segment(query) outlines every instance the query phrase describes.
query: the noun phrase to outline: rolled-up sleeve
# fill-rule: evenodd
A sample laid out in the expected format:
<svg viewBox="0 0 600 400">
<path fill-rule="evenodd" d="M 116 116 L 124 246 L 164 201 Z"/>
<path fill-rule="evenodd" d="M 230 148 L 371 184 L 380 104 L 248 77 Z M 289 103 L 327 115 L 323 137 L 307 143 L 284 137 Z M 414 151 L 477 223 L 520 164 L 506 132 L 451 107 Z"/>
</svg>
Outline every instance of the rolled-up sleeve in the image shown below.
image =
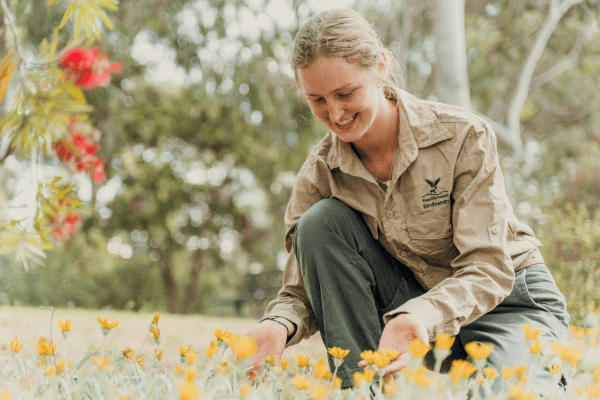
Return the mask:
<svg viewBox="0 0 600 400">
<path fill-rule="evenodd" d="M 296 325 L 296 331 L 287 343 L 286 347 L 299 343 L 302 339 L 310 337 L 318 331 L 315 319 L 310 313 L 307 306 L 308 300 L 301 272 L 292 248 L 294 230 L 301 216 L 315 203 L 323 197 L 317 187 L 314 171 L 314 155 L 311 155 L 299 171 L 297 175 L 285 215 L 285 242 L 288 258 L 284 269 L 282 286 L 276 298 L 269 303 L 265 311 L 263 318 L 276 316 L 285 318 Z"/>
<path fill-rule="evenodd" d="M 512 261 L 506 246 L 507 228 L 507 213 L 510 208 L 506 194 L 496 147 L 496 138 L 491 127 L 485 121 L 470 127 L 459 149 L 456 160 L 452 198 L 452 225 L 454 229 L 453 241 L 460 254 L 452 262 L 453 275 L 447 278 L 424 294 L 408 302 L 383 316 L 386 323 L 399 313 L 408 313 L 419 315 L 426 326 L 432 342 L 440 331 L 452 335 L 457 334 L 461 326 L 468 324 L 491 310 L 510 294 L 514 280 L 514 274 Z"/>
</svg>

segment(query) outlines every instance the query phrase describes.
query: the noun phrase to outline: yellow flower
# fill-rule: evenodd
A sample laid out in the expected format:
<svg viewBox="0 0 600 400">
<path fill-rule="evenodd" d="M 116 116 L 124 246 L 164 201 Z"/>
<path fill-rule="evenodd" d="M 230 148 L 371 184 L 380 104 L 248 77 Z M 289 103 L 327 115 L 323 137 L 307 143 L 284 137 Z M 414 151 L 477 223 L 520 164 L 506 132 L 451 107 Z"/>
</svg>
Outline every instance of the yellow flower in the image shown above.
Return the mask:
<svg viewBox="0 0 600 400">
<path fill-rule="evenodd" d="M 382 356 L 384 358 L 388 360 L 389 361 L 391 361 L 397 358 L 400 354 L 400 352 L 396 350 L 386 349 L 388 348 L 382 348 L 379 352 Z"/>
<path fill-rule="evenodd" d="M 46 370 L 45 375 L 49 380 L 53 374 L 56 374 L 56 369 L 55 371 L 54 367 L 50 367 Z"/>
<path fill-rule="evenodd" d="M 161 335 L 160 333 L 160 329 L 157 327 L 153 327 L 151 330 L 151 331 L 153 334 L 155 340 L 156 340 L 160 339 Z"/>
<path fill-rule="evenodd" d="M 229 344 L 233 350 L 236 354 L 239 360 L 246 358 L 256 353 L 257 349 L 257 346 L 254 338 L 249 336 L 248 337 L 238 336 L 234 337 L 233 334 L 231 340 Z"/>
<path fill-rule="evenodd" d="M 581 395 L 582 391 L 582 388 L 580 387 L 574 387 L 573 390 L 577 395 Z"/>
<path fill-rule="evenodd" d="M 484 368 L 484 371 L 486 378 L 494 380 L 492 379 L 494 379 L 498 377 L 499 375 L 498 371 L 497 371 L 493 368 L 489 367 L 485 367 L 487 368 Z"/>
<path fill-rule="evenodd" d="M 573 325 L 570 325 L 570 332 L 573 333 L 578 329 L 578 327 Z"/>
<path fill-rule="evenodd" d="M 59 319 L 58 322 L 58 324 L 63 332 L 70 332 L 72 327 L 72 322 L 71 320 L 67 320 L 66 323 L 63 323 L 63 321 Z"/>
<path fill-rule="evenodd" d="M 227 360 L 225 360 L 221 362 L 217 371 L 218 374 L 222 375 L 226 375 L 228 374 L 230 369 L 227 365 Z"/>
<path fill-rule="evenodd" d="M 57 361 L 56 364 L 57 369 L 59 374 L 61 374 L 66 371 L 64 371 L 65 362 L 63 361 Z M 67 366 L 69 371 L 71 370 L 72 364 L 68 359 L 67 361 Z"/>
<path fill-rule="evenodd" d="M 224 334 L 221 329 L 216 329 L 214 333 L 215 337 L 219 340 L 224 341 Z M 225 334 L 229 332 L 225 331 Z"/>
<path fill-rule="evenodd" d="M 591 398 L 593 397 L 600 398 L 600 383 L 596 383 L 596 384 L 588 386 L 586 388 L 587 395 Z"/>
<path fill-rule="evenodd" d="M 424 358 L 425 356 L 431 348 L 431 346 L 427 344 L 424 343 L 417 338 L 415 338 L 411 343 L 408 349 L 411 353 L 413 357 L 418 358 Z"/>
<path fill-rule="evenodd" d="M 289 361 L 281 359 L 283 360 L 280 361 L 280 365 L 283 371 L 284 370 L 285 370 L 289 363 Z"/>
<path fill-rule="evenodd" d="M 502 376 L 504 380 L 508 380 L 515 376 L 516 374 L 516 369 L 508 368 L 510 367 L 503 366 L 502 369 Z"/>
<path fill-rule="evenodd" d="M 332 348 L 328 348 L 328 353 L 333 357 L 339 359 L 343 359 L 349 354 L 350 350 L 342 350 L 342 349 L 338 347 L 334 347 Z"/>
<path fill-rule="evenodd" d="M 525 375 L 525 374 L 527 370 L 527 366 L 525 365 L 521 365 L 517 367 L 515 367 L 515 373 L 518 378 L 522 380 L 527 377 Z"/>
<path fill-rule="evenodd" d="M 159 352 L 158 353 L 158 349 L 155 349 L 155 358 L 160 361 L 161 359 L 162 361 L 162 358 L 164 350 Z"/>
<path fill-rule="evenodd" d="M 185 372 L 186 372 L 186 381 L 192 383 L 196 377 L 198 372 L 198 371 L 195 370 L 191 368 L 187 368 Z"/>
<path fill-rule="evenodd" d="M 160 315 L 158 312 L 156 312 L 152 321 L 152 324 L 157 325 L 159 321 Z"/>
<path fill-rule="evenodd" d="M 476 342 L 472 342 L 465 345 L 465 349 L 470 356 L 474 359 L 480 360 L 482 359 L 486 359 L 494 348 L 493 344 L 486 345 L 484 344 L 480 344 Z"/>
<path fill-rule="evenodd" d="M 311 382 L 301 375 L 296 375 L 291 381 L 291 382 L 296 388 L 301 389 L 306 389 L 310 387 L 311 383 Z"/>
<path fill-rule="evenodd" d="M 179 375 L 184 371 L 184 367 L 180 365 L 177 365 L 174 370 L 174 374 L 177 376 L 181 376 Z"/>
<path fill-rule="evenodd" d="M 530 352 L 536 354 L 540 354 L 544 346 L 538 341 L 540 340 L 535 339 L 535 340 L 531 346 L 530 347 Z"/>
<path fill-rule="evenodd" d="M 516 386 L 512 385 L 509 390 L 509 394 L 508 399 L 513 400 L 535 400 L 537 397 L 536 393 L 531 392 L 527 392 L 524 388 L 520 386 Z"/>
<path fill-rule="evenodd" d="M 212 358 L 217 351 L 218 351 L 218 347 L 214 346 L 213 347 L 211 343 L 211 346 L 206 347 L 205 351 L 206 355 L 210 358 Z"/>
<path fill-rule="evenodd" d="M 327 398 L 327 397 L 329 393 L 329 385 L 328 385 L 322 381 L 316 381 L 311 384 L 309 391 L 313 399 L 320 400 Z"/>
<path fill-rule="evenodd" d="M 191 351 L 190 351 L 187 356 L 186 359 L 187 364 L 189 365 L 193 365 L 195 362 L 195 352 Z"/>
<path fill-rule="evenodd" d="M 433 379 L 426 375 L 426 367 L 423 365 L 418 368 L 414 369 L 408 368 L 404 368 L 400 371 L 402 371 L 406 377 L 408 382 L 419 386 L 425 388 L 429 386 L 433 381 Z"/>
<path fill-rule="evenodd" d="M 375 364 L 375 352 L 371 350 L 367 350 L 360 353 L 360 357 L 364 360 L 367 361 L 368 364 Z"/>
<path fill-rule="evenodd" d="M 246 382 L 242 382 L 240 389 L 240 397 L 245 397 L 252 392 L 252 386 L 248 385 Z"/>
<path fill-rule="evenodd" d="M 309 361 L 310 361 L 309 356 L 299 354 L 296 356 L 292 356 L 300 368 L 301 367 L 307 367 L 311 365 Z"/>
<path fill-rule="evenodd" d="M 382 369 L 386 367 L 389 364 L 390 360 L 390 359 L 379 353 L 374 353 L 373 358 L 373 359 L 378 367 L 378 368 Z"/>
<path fill-rule="evenodd" d="M 137 357 L 136 359 L 136 363 L 142 368 L 144 367 L 142 358 L 141 357 Z"/>
<path fill-rule="evenodd" d="M 393 395 L 398 388 L 398 384 L 392 379 L 384 379 L 383 384 L 383 390 L 384 394 L 391 396 Z"/>
<path fill-rule="evenodd" d="M 0 400 L 14 400 L 14 399 L 6 389 L 2 389 L 2 390 L 0 393 Z"/>
<path fill-rule="evenodd" d="M 552 375 L 559 374 L 561 373 L 560 364 L 555 364 L 551 366 L 548 369 Z"/>
<path fill-rule="evenodd" d="M 276 366 L 275 356 L 276 355 L 272 354 L 271 355 L 267 357 L 264 361 L 264 363 L 268 364 L 272 366 Z"/>
<path fill-rule="evenodd" d="M 442 332 L 437 335 L 435 345 L 438 348 L 449 350 L 452 346 L 453 345 L 455 340 L 455 336 L 451 336 L 443 332 Z"/>
<path fill-rule="evenodd" d="M 123 357 L 129 360 L 129 359 L 133 358 L 134 354 L 131 348 L 129 346 L 123 350 L 122 350 L 121 354 L 122 352 Z"/>
<path fill-rule="evenodd" d="M 594 373 L 593 371 L 592 377 L 593 381 L 597 383 L 600 383 L 600 362 L 595 368 Z"/>
<path fill-rule="evenodd" d="M 119 322 L 115 321 L 111 322 L 108 322 L 107 318 L 100 316 L 98 319 L 98 321 L 101 325 L 102 328 L 106 330 L 110 330 L 114 328 L 119 325 Z"/>
<path fill-rule="evenodd" d="M 12 339 L 10 343 L 11 349 L 11 351 L 13 351 L 17 353 L 23 348 L 23 345 L 19 343 L 18 337 L 16 335 L 14 341 Z"/>
<path fill-rule="evenodd" d="M 314 374 L 315 378 L 321 379 L 326 377 L 328 370 L 328 369 L 323 358 L 320 358 L 319 362 L 317 362 L 314 366 Z"/>
<path fill-rule="evenodd" d="M 179 392 L 181 399 L 182 400 L 192 400 L 199 399 L 200 397 L 200 393 L 198 389 L 195 384 L 187 381 L 182 383 L 179 386 Z"/>
<path fill-rule="evenodd" d="M 334 379 L 332 388 L 335 389 L 341 389 L 342 379 L 337 376 Z"/>
<path fill-rule="evenodd" d="M 43 337 L 40 337 L 39 341 L 39 345 L 33 344 L 34 348 L 35 348 L 39 355 L 53 355 L 55 352 L 58 346 L 57 345 L 53 345 L 49 343 L 47 338 Z"/>
<path fill-rule="evenodd" d="M 366 370 L 365 368 L 364 373 L 359 372 L 355 372 L 353 376 L 355 387 L 360 387 L 363 381 L 364 382 L 371 382 L 373 378 L 375 375 L 375 371 L 367 369 Z"/>
<path fill-rule="evenodd" d="M 528 339 L 533 339 L 531 340 L 537 339 L 537 337 L 543 332 L 539 329 L 536 329 L 532 328 L 527 322 L 523 324 L 523 328 L 525 333 L 525 338 Z"/>
<path fill-rule="evenodd" d="M 178 352 L 179 350 L 181 356 L 185 356 L 191 349 L 191 345 L 186 348 L 183 347 L 183 345 L 180 345 L 178 349 Z"/>
<path fill-rule="evenodd" d="M 453 360 L 449 373 L 452 377 L 453 384 L 458 386 L 460 378 L 467 378 L 471 376 L 477 369 L 477 368 L 467 361 L 463 360 Z"/>
<path fill-rule="evenodd" d="M 101 370 L 103 371 L 110 372 L 114 370 L 114 368 L 110 363 L 110 362 L 109 358 L 92 358 L 92 362 Z"/>
<path fill-rule="evenodd" d="M 557 354 L 564 360 L 570 362 L 572 367 L 576 367 L 579 357 L 586 351 L 586 346 L 582 346 L 581 348 L 569 347 L 561 343 L 556 342 L 551 344 L 551 348 Z"/>
</svg>

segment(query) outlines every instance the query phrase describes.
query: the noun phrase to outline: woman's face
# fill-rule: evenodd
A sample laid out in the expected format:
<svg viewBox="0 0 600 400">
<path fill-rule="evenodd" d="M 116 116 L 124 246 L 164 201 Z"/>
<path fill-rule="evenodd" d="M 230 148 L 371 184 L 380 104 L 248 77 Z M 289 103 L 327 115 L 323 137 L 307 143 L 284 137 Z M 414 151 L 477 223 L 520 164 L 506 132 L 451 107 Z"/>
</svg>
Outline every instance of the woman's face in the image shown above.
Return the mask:
<svg viewBox="0 0 600 400">
<path fill-rule="evenodd" d="M 298 70 L 298 80 L 302 93 L 307 99 L 312 113 L 344 142 L 355 142 L 369 134 L 377 115 L 379 103 L 383 97 L 381 89 L 377 88 L 377 80 L 361 68 L 340 57 L 321 57 L 316 62 Z"/>
</svg>

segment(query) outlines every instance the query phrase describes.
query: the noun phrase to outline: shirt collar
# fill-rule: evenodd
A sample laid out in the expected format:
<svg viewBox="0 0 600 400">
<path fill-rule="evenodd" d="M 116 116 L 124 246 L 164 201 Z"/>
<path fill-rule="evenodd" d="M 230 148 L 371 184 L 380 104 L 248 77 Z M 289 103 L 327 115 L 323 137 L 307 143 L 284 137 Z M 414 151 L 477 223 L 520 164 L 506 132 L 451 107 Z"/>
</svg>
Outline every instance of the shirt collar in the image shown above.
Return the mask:
<svg viewBox="0 0 600 400">
<path fill-rule="evenodd" d="M 401 111 L 399 114 L 399 147 L 411 163 L 415 160 L 418 153 L 418 148 L 424 148 L 453 137 L 453 136 L 440 122 L 432 110 L 421 100 L 409 93 L 401 89 L 397 89 L 397 97 L 400 101 Z M 334 133 L 330 131 L 332 146 L 327 159 L 327 163 L 330 169 L 339 168 L 346 173 L 352 173 L 359 174 L 360 169 L 356 168 L 356 163 L 353 162 L 353 156 L 357 157 L 349 144 L 340 140 Z"/>
</svg>

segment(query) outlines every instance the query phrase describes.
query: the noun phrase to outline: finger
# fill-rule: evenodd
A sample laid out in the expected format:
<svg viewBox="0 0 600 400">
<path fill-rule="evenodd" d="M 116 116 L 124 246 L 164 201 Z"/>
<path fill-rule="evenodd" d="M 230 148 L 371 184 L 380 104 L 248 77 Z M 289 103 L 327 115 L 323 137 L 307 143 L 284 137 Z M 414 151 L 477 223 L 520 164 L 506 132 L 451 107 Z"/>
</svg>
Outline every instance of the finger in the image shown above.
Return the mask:
<svg viewBox="0 0 600 400">
<path fill-rule="evenodd" d="M 363 368 L 367 367 L 368 365 L 367 361 L 363 360 L 359 362 L 358 365 Z"/>
<path fill-rule="evenodd" d="M 401 369 L 406 367 L 410 360 L 410 353 L 404 353 L 397 358 L 396 361 L 392 362 L 386 366 L 384 377 L 388 377 L 392 375 L 397 376 L 396 374 L 401 371 Z"/>
</svg>

